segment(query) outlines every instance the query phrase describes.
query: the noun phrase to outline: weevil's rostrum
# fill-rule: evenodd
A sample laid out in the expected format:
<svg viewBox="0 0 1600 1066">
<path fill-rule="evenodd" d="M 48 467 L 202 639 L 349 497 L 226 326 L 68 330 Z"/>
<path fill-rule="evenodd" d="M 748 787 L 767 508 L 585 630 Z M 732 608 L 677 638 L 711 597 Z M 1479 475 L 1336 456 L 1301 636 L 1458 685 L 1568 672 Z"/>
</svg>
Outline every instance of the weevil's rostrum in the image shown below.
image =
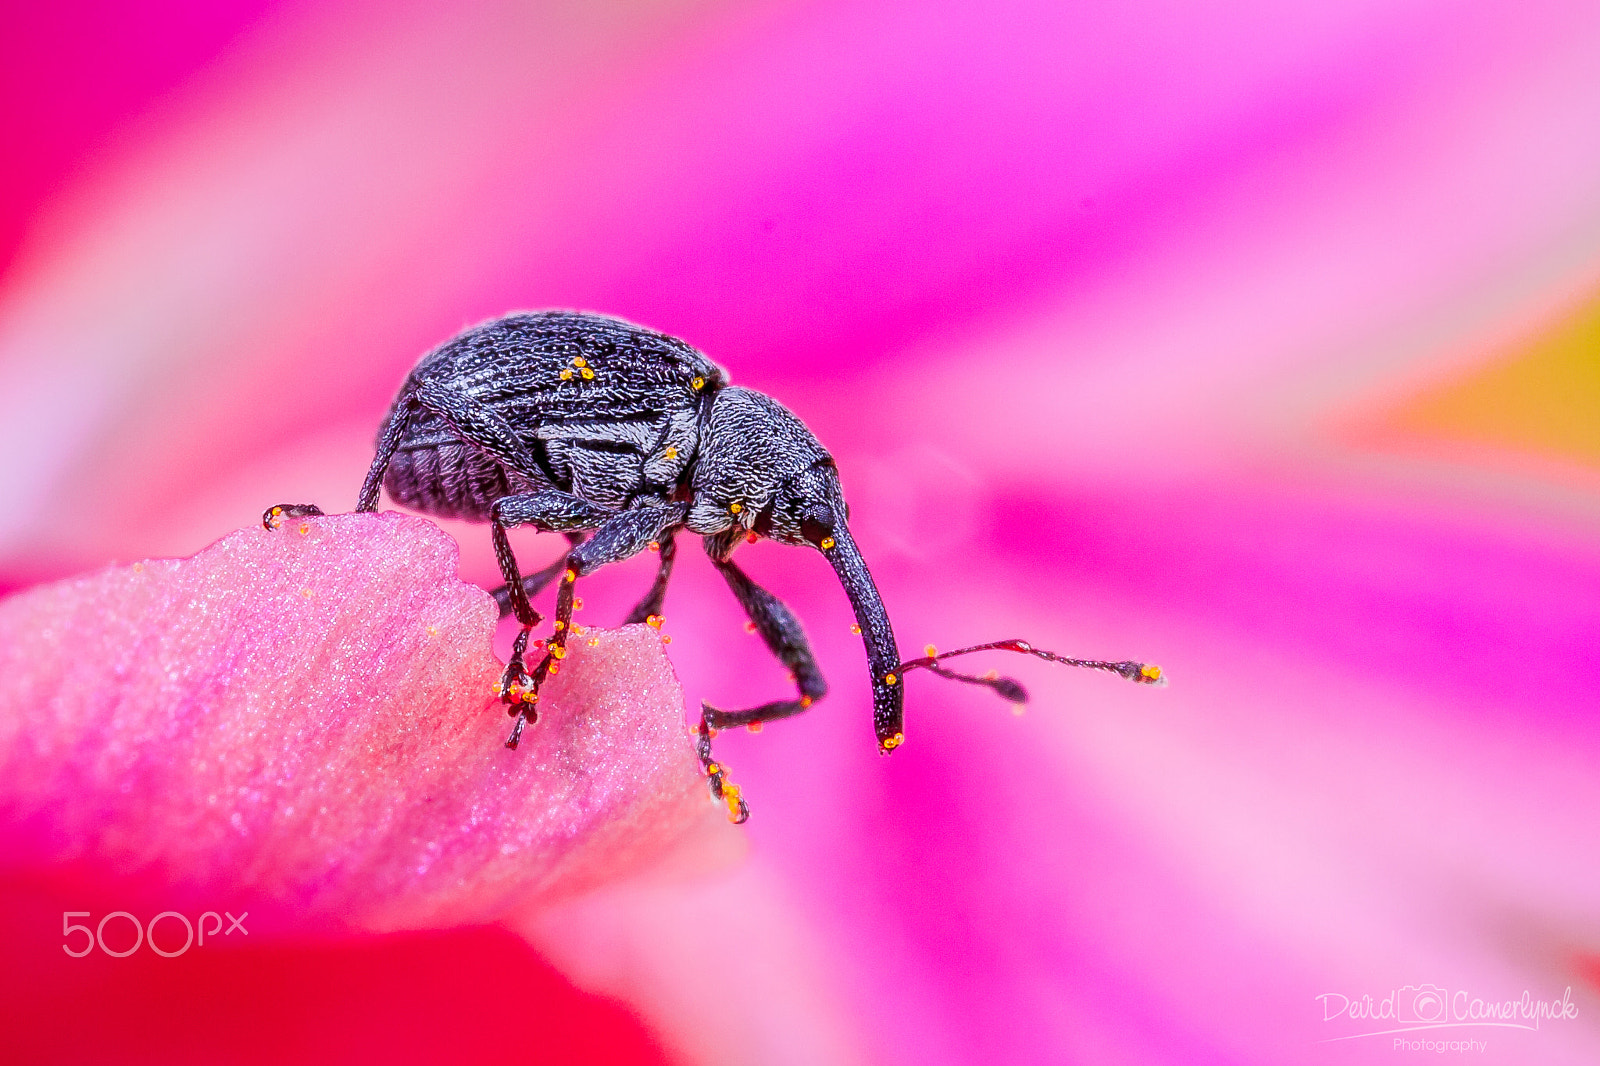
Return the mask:
<svg viewBox="0 0 1600 1066">
<path fill-rule="evenodd" d="M 731 560 L 739 542 L 759 537 L 817 548 L 833 567 L 853 607 L 868 659 L 879 751 L 889 753 L 903 742 L 903 676 L 914 668 L 993 689 L 1014 703 L 1027 699 L 1022 687 L 1008 678 L 960 674 L 941 665 L 943 659 L 985 650 L 1017 651 L 1058 662 L 1112 671 L 1141 683 L 1160 683 L 1160 669 L 1140 663 L 1066 659 L 1016 641 L 1001 641 L 901 663 L 887 611 L 851 533 L 834 459 L 795 415 L 764 394 L 729 385 L 725 372 L 682 340 L 590 312 L 549 311 L 513 314 L 473 327 L 426 355 L 403 383 L 379 436 L 377 452 L 359 496 L 357 511 L 376 510 L 381 485 L 399 503 L 428 514 L 488 522 L 506 585 L 494 592 L 503 614 L 514 614 L 522 627 L 495 693 L 516 721 L 506 746 L 515 748 L 526 724 L 535 721 L 539 689 L 566 654 L 578 578 L 646 550 L 659 553 L 656 580 L 626 620 L 658 625 L 680 530 L 696 534 L 754 626 L 795 679 L 796 697 L 737 712 L 704 705 L 696 746 L 713 793 L 739 822 L 749 815 L 742 796 L 710 752 L 716 730 L 799 714 L 828 691 L 797 617 Z M 523 576 L 505 531 L 521 524 L 566 535 L 572 548 L 551 567 Z M 525 663 L 531 631 L 542 621 L 529 599 L 559 576 L 554 630 L 531 672 Z M 312 504 L 269 508 L 263 522 L 272 529 L 291 516 L 322 513 Z"/>
</svg>

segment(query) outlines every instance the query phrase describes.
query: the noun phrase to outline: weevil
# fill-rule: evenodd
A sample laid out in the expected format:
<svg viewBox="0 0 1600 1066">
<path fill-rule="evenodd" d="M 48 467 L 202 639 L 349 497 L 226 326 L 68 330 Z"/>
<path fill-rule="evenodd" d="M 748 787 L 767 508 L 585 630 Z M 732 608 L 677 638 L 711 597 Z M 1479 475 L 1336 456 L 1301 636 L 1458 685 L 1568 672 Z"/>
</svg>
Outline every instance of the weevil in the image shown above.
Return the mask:
<svg viewBox="0 0 1600 1066">
<path fill-rule="evenodd" d="M 749 808 L 710 749 L 716 731 L 800 714 L 828 691 L 798 618 L 731 559 L 739 542 L 761 538 L 819 550 L 841 581 L 866 648 L 878 749 L 885 755 L 903 743 L 903 678 L 915 669 L 988 688 L 1019 705 L 1028 697 L 1011 678 L 960 674 L 941 662 L 977 651 L 1009 650 L 1071 665 L 1109 671 L 1139 683 L 1161 683 L 1161 670 L 1145 663 L 1071 659 L 1010 639 L 901 661 L 887 609 L 851 534 L 836 461 L 795 414 L 761 392 L 731 385 L 724 370 L 682 340 L 603 315 L 563 311 L 515 313 L 472 327 L 425 355 L 402 384 L 378 436 L 376 451 L 355 510 L 375 511 L 381 488 L 403 506 L 438 516 L 488 523 L 505 585 L 493 592 L 503 615 L 513 614 L 521 627 L 495 693 L 515 721 L 505 746 L 515 749 L 526 725 L 536 721 L 540 686 L 559 669 L 573 625 L 576 582 L 600 567 L 651 550 L 660 556 L 653 584 L 625 621 L 659 625 L 679 531 L 700 535 L 709 557 L 771 651 L 790 670 L 797 696 L 734 712 L 703 704 L 696 749 L 712 793 L 740 823 Z M 518 525 L 565 534 L 571 547 L 555 564 L 523 576 L 506 533 Z M 529 600 L 553 580 L 559 580 L 553 633 L 531 672 L 526 665 L 530 635 L 543 619 Z M 313 504 L 269 507 L 262 520 L 270 530 L 291 517 L 323 513 Z"/>
</svg>

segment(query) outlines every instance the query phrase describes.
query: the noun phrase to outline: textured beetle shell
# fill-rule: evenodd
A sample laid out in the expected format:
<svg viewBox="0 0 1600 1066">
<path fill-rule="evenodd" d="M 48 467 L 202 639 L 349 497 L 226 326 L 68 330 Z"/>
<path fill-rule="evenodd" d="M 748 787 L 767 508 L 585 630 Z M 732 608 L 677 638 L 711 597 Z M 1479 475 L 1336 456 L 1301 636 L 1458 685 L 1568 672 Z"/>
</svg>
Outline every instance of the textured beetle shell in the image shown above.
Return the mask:
<svg viewBox="0 0 1600 1066">
<path fill-rule="evenodd" d="M 398 403 L 422 380 L 441 380 L 470 399 L 493 409 L 512 429 L 534 461 L 530 469 L 509 469 L 458 435 L 430 411 L 415 413 L 383 482 L 393 499 L 418 511 L 485 522 L 496 498 L 554 487 L 611 510 L 622 510 L 642 500 L 665 500 L 677 493 L 696 455 L 703 418 L 716 391 L 726 383 L 726 374 L 699 351 L 679 340 L 613 318 L 571 311 L 512 314 L 469 329 L 426 355 L 412 371 Z M 585 380 L 578 359 L 595 375 Z"/>
</svg>

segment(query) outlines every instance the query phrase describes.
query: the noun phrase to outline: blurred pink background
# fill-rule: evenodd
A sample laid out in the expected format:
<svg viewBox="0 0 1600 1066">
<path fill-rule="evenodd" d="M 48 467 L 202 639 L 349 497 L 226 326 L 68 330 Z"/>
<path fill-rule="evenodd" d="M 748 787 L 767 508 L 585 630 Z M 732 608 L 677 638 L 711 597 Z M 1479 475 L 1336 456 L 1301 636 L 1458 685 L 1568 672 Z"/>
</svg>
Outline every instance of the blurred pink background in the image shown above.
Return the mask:
<svg viewBox="0 0 1600 1066">
<path fill-rule="evenodd" d="M 1165 691 L 1011 662 L 1036 699 L 1022 718 L 982 693 L 912 678 L 902 751 L 875 757 L 861 652 L 843 597 L 822 560 L 765 543 L 747 551 L 750 569 L 805 618 L 834 693 L 807 716 L 723 741 L 754 809 L 747 863 L 699 884 L 595 897 L 556 927 L 249 949 L 200 972 L 178 960 L 70 969 L 54 954 L 57 901 L 97 896 L 69 871 L 5 871 L 9 937 L 4 1023 L 32 1056 L 61 1061 L 50 1035 L 103 1001 L 97 1061 L 305 1061 L 377 1050 L 394 1061 L 1013 1062 L 1249 1063 L 1386 1061 L 1399 1051 L 1326 1003 L 1427 983 L 1484 1000 L 1572 998 L 1578 1014 L 1529 1029 L 1460 1027 L 1428 1035 L 1489 1042 L 1473 1061 L 1576 1064 L 1600 1059 L 1600 727 L 1593 679 L 1600 664 L 1600 12 L 1587 3 L 1074 4 L 695 2 L 393 4 L 258 0 L 252 3 L 75 3 L 11 12 L 0 46 L 0 456 L 0 587 L 15 588 L 118 560 L 191 553 L 283 499 L 352 507 L 389 396 L 419 354 L 466 325 L 519 307 L 601 309 L 683 337 L 801 414 L 838 457 L 855 523 L 906 651 L 1017 635 L 1064 653 L 1159 661 L 1172 679 Z M 697 551 L 686 551 L 667 604 L 673 659 L 690 695 L 726 705 L 777 696 L 784 682 Z M 640 560 L 592 580 L 590 623 L 620 617 L 650 569 Z M 454 525 L 467 579 L 494 583 L 487 531 Z M 553 559 L 557 545 L 523 537 L 525 560 Z"/>
</svg>

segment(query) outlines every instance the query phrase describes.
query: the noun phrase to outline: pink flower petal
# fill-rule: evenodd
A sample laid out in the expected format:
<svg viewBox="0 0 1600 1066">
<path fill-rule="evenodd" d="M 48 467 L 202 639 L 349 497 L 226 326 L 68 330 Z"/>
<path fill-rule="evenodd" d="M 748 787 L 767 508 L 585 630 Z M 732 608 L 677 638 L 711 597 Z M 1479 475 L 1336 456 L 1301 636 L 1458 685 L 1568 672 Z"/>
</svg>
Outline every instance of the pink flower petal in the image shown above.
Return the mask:
<svg viewBox="0 0 1600 1066">
<path fill-rule="evenodd" d="M 692 842 L 734 837 L 712 808 L 683 724 L 683 695 L 653 630 L 588 631 L 545 688 L 541 717 L 516 752 L 502 747 L 509 723 L 490 693 L 501 667 L 489 647 L 496 613 L 487 595 L 456 578 L 456 545 L 425 520 L 385 514 L 337 516 L 233 533 L 190 559 L 135 563 L 30 591 L 0 605 L 0 802 L 25 837 L 16 844 L 45 860 L 88 859 L 123 874 L 156 872 L 179 888 L 216 889 L 302 924 L 336 922 L 383 930 L 486 920 L 565 897 L 640 869 Z"/>
</svg>

